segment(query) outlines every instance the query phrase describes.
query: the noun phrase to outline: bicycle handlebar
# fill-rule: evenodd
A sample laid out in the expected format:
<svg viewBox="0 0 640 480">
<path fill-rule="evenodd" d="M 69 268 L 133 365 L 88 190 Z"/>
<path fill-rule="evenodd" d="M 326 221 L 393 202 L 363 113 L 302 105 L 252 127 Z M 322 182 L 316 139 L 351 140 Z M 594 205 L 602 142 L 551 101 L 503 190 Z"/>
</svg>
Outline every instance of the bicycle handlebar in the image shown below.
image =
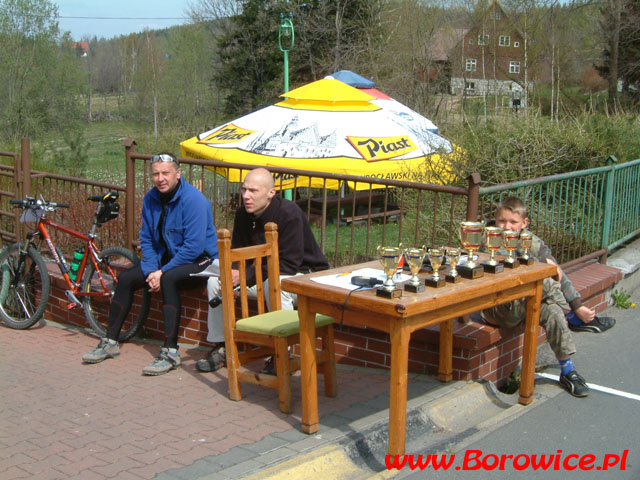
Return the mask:
<svg viewBox="0 0 640 480">
<path fill-rule="evenodd" d="M 43 208 L 48 209 L 65 208 L 69 208 L 70 204 L 66 203 L 62 203 L 40 200 L 27 196 L 25 200 L 9 200 L 10 204 L 14 205 L 14 208 Z"/>
<path fill-rule="evenodd" d="M 110 202 L 108 201 L 114 202 L 119 196 L 119 192 L 117 191 L 111 191 L 106 194 L 98 195 L 93 195 L 88 197 L 87 200 L 94 202 Z"/>
</svg>

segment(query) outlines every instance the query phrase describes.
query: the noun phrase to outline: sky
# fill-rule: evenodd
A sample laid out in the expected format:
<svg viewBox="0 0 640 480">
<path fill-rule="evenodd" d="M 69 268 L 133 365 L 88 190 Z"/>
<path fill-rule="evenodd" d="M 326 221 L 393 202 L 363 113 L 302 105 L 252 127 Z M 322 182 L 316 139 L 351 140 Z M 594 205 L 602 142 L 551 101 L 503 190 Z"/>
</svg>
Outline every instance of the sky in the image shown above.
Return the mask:
<svg viewBox="0 0 640 480">
<path fill-rule="evenodd" d="M 188 22 L 187 7 L 197 2 L 184 0 L 51 0 L 58 6 L 59 18 L 59 26 L 61 31 L 70 31 L 73 39 L 77 41 L 94 36 L 108 38 L 120 35 L 140 32 L 147 28 L 151 30 L 164 28 Z M 84 17 L 82 18 L 67 18 L 69 17 Z"/>
</svg>

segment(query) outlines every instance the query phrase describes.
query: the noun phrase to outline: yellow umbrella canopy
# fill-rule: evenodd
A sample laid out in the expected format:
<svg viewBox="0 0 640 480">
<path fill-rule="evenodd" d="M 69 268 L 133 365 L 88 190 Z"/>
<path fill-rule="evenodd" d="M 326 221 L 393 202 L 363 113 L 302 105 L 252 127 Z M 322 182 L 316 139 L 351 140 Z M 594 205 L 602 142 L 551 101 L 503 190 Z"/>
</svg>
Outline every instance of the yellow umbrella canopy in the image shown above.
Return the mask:
<svg viewBox="0 0 640 480">
<path fill-rule="evenodd" d="M 239 164 L 248 164 L 267 167 L 280 167 L 322 172 L 346 174 L 372 178 L 441 183 L 441 179 L 449 177 L 449 166 L 446 156 L 452 152 L 453 146 L 448 140 L 432 132 L 427 126 L 434 126 L 430 121 L 404 106 L 403 112 L 376 104 L 377 98 L 364 91 L 350 86 L 338 80 L 327 78 L 306 85 L 281 95 L 284 100 L 181 142 L 181 153 L 183 157 L 209 159 Z M 308 176 L 282 179 L 282 188 L 308 185 Z M 232 182 L 242 181 L 237 170 L 217 169 Z M 312 180 L 311 187 L 324 187 L 322 180 Z M 368 184 L 358 184 L 356 188 L 369 189 Z M 337 181 L 326 187 L 338 189 Z"/>
</svg>

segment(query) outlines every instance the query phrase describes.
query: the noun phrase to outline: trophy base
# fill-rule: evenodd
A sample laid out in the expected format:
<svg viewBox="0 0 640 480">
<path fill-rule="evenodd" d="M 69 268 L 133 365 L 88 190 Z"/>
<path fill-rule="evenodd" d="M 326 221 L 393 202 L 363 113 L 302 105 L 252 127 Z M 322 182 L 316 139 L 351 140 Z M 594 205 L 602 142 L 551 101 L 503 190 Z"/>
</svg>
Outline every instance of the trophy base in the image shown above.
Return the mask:
<svg viewBox="0 0 640 480">
<path fill-rule="evenodd" d="M 392 298 L 398 298 L 402 296 L 402 290 L 397 288 L 393 290 L 390 291 L 380 287 L 380 288 L 376 289 L 376 296 L 378 296 L 391 299 Z"/>
<path fill-rule="evenodd" d="M 425 286 L 426 285 L 422 284 L 415 285 L 413 284 L 408 283 L 404 285 L 404 290 L 408 292 L 414 293 L 418 293 L 426 291 L 425 290 Z"/>
<path fill-rule="evenodd" d="M 506 269 L 507 268 L 512 269 L 517 268 L 521 265 L 520 264 L 518 261 L 510 262 L 503 260 L 502 263 Z"/>
<path fill-rule="evenodd" d="M 445 281 L 449 283 L 458 283 L 460 282 L 462 277 L 459 275 L 454 276 L 449 274 L 448 273 L 445 277 Z"/>
<path fill-rule="evenodd" d="M 444 278 L 441 277 L 437 279 L 429 278 L 425 279 L 425 285 L 430 287 L 437 288 L 443 287 L 446 283 Z"/>
<path fill-rule="evenodd" d="M 482 263 L 482 264 L 484 271 L 494 274 L 500 273 L 504 271 L 504 265 L 500 263 L 495 264 L 486 263 Z"/>
<path fill-rule="evenodd" d="M 529 266 L 533 264 L 534 263 L 534 259 L 530 257 L 528 258 L 519 257 L 518 260 L 521 265 L 525 265 Z"/>
<path fill-rule="evenodd" d="M 458 273 L 463 277 L 469 279 L 473 279 L 481 277 L 485 274 L 482 265 L 477 265 L 473 267 L 470 267 L 466 265 L 457 266 Z"/>
</svg>

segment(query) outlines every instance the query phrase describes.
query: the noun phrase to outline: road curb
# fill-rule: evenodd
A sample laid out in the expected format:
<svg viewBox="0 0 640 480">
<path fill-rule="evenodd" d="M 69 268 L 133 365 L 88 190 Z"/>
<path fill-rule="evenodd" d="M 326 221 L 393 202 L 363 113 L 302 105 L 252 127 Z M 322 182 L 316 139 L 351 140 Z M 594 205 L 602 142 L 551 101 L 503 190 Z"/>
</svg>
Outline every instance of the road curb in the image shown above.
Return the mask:
<svg viewBox="0 0 640 480">
<path fill-rule="evenodd" d="M 388 471 L 385 462 L 388 434 L 388 408 L 336 428 L 322 429 L 318 433 L 276 448 L 262 455 L 255 455 L 245 461 L 199 478 L 205 480 L 240 478 L 244 480 L 316 478 L 320 476 L 325 480 L 358 480 L 366 478 L 382 479 L 395 477 L 404 473 L 396 470 Z M 517 395 L 503 395 L 490 382 L 454 382 L 444 385 L 432 381 L 428 391 L 409 400 L 407 412 L 407 453 L 424 453 L 426 448 L 430 451 L 447 451 L 458 450 L 460 446 L 476 440 L 523 414 L 532 407 L 517 405 Z M 534 406 L 551 397 L 546 391 L 559 392 L 555 386 L 546 390 L 542 384 L 539 393 L 537 385 Z M 385 394 L 378 399 L 378 403 L 387 401 L 389 395 Z M 331 418 L 323 419 L 323 423 L 332 423 Z"/>
</svg>

